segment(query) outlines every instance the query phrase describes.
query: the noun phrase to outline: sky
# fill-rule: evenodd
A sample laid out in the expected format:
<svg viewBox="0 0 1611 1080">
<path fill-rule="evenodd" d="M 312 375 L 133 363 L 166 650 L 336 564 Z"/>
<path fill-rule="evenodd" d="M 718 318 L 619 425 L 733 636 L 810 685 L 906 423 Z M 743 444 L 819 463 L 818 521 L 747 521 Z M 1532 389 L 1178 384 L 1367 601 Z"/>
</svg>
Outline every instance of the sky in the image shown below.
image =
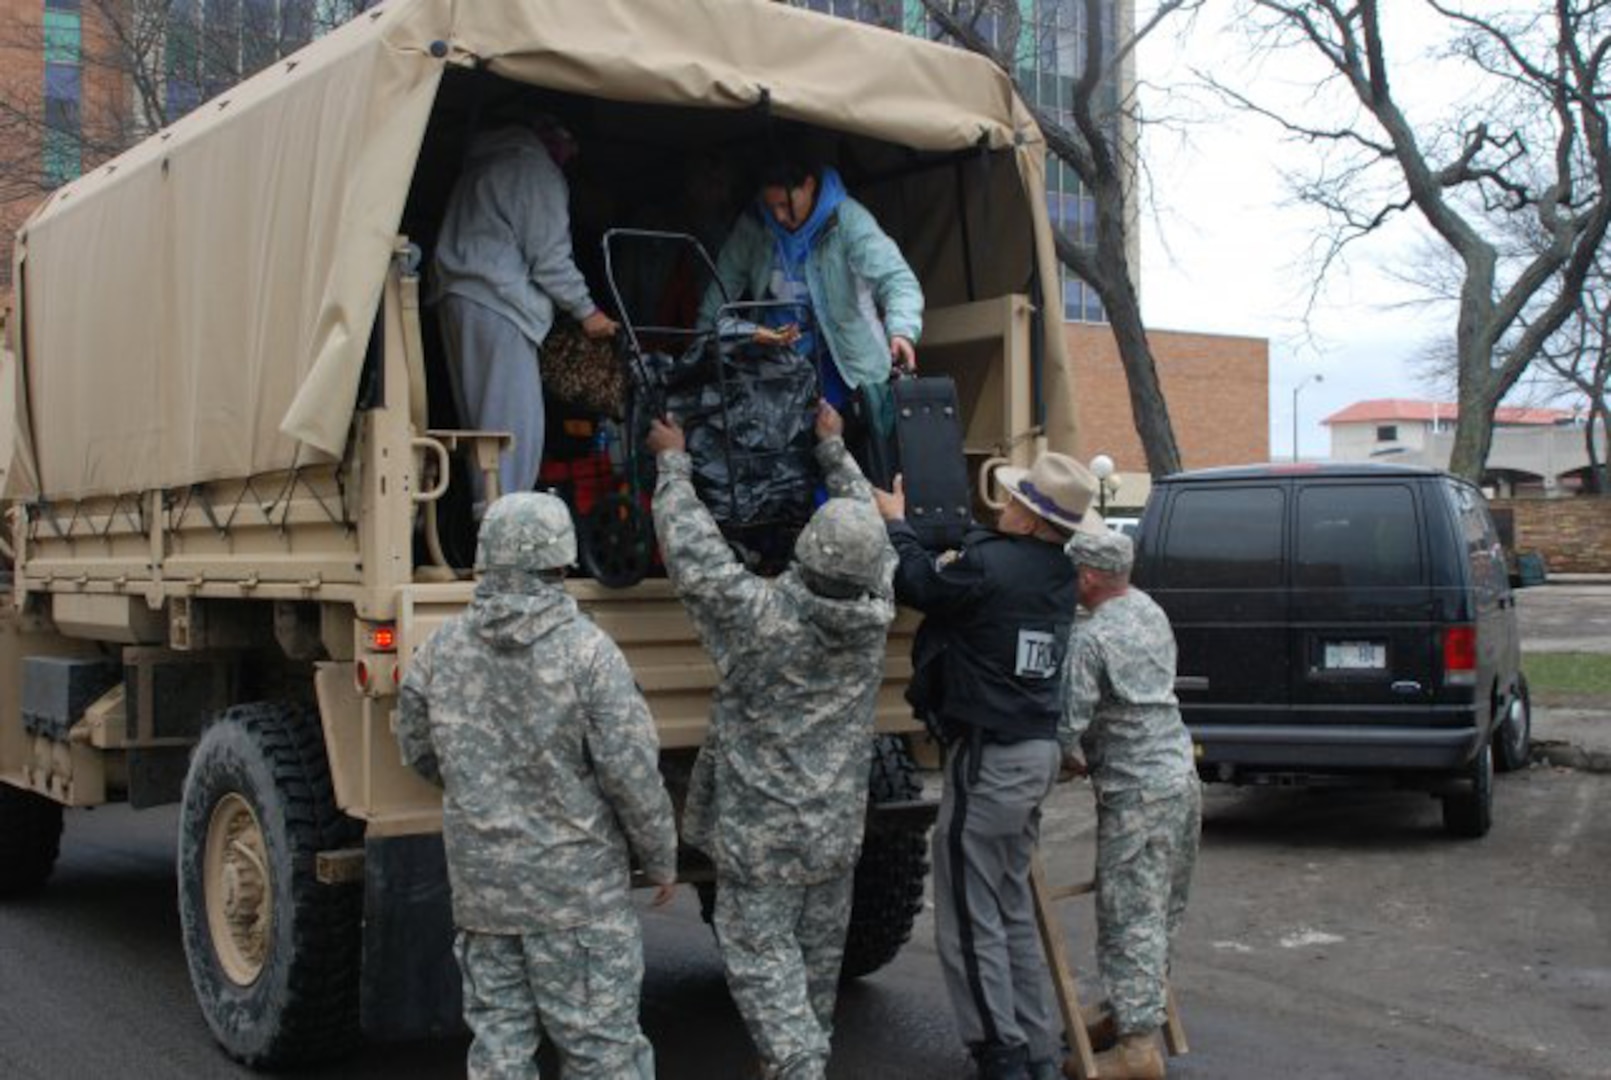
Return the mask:
<svg viewBox="0 0 1611 1080">
<path fill-rule="evenodd" d="M 1313 150 L 1290 142 L 1266 120 L 1214 108 L 1183 137 L 1173 130 L 1148 130 L 1144 145 L 1151 205 L 1143 208 L 1141 295 L 1147 325 L 1165 329 L 1248 335 L 1270 339 L 1270 455 L 1278 460 L 1292 456 L 1295 388 L 1299 452 L 1306 458 L 1329 453 L 1329 433 L 1320 420 L 1358 400 L 1393 397 L 1444 397 L 1423 386 L 1412 362 L 1434 335 L 1452 333 L 1452 314 L 1406 304 L 1407 293 L 1389 271 L 1412 255 L 1421 242 L 1419 222 L 1407 221 L 1356 251 L 1310 310 L 1310 250 L 1324 222 L 1317 212 L 1294 203 L 1281 170 L 1302 165 Z M 1184 43 L 1166 34 L 1144 44 L 1138 66 L 1144 80 L 1171 87 L 1187 82 L 1189 65 L 1245 74 L 1256 92 L 1280 100 L 1303 86 L 1304 71 L 1283 62 L 1251 63 L 1239 36 L 1204 20 Z M 1425 57 L 1439 27 L 1415 0 L 1394 0 L 1384 5 L 1384 35 L 1397 46 L 1394 92 L 1410 113 L 1431 114 L 1464 90 Z M 1153 116 L 1182 111 L 1182 105 L 1153 95 L 1142 106 Z M 1229 5 L 1216 4 L 1209 13 L 1224 12 Z M 1153 4 L 1138 0 L 1143 13 Z"/>
</svg>

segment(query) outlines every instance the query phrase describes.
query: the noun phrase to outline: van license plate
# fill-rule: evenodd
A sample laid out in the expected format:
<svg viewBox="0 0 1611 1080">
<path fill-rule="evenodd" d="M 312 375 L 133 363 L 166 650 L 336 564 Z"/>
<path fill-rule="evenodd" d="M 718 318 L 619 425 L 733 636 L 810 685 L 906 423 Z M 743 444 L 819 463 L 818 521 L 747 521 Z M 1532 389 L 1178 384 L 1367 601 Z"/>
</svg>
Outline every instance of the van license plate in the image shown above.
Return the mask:
<svg viewBox="0 0 1611 1080">
<path fill-rule="evenodd" d="M 1326 642 L 1324 648 L 1324 667 L 1329 670 L 1383 670 L 1386 665 L 1386 646 L 1380 642 Z"/>
</svg>

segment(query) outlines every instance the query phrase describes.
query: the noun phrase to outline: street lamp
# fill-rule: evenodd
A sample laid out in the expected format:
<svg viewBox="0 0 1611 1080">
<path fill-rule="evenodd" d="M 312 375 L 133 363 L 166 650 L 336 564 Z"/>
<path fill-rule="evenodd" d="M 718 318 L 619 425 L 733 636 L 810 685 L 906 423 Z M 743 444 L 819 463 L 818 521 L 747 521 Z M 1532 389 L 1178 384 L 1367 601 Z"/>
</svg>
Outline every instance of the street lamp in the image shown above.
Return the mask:
<svg viewBox="0 0 1611 1080">
<path fill-rule="evenodd" d="M 1115 463 L 1109 455 L 1103 454 L 1098 454 L 1091 460 L 1089 468 L 1098 481 L 1099 495 L 1099 514 L 1105 517 L 1106 513 L 1106 500 L 1109 488 L 1109 481 L 1115 470 Z"/>
<path fill-rule="evenodd" d="M 1295 385 L 1292 391 L 1292 460 L 1296 463 L 1299 459 L 1299 440 L 1298 394 L 1309 383 L 1323 383 L 1323 377 L 1322 373 L 1313 373 L 1305 378 Z"/>
</svg>

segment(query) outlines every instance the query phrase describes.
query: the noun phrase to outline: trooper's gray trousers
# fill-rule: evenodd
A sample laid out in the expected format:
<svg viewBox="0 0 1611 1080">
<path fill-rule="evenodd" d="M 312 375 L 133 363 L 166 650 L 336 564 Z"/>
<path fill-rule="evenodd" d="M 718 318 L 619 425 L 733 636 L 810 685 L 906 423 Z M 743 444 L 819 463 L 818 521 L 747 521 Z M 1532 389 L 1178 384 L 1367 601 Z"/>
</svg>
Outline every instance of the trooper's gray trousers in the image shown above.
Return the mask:
<svg viewBox="0 0 1611 1080">
<path fill-rule="evenodd" d="M 947 755 L 944 789 L 933 839 L 934 891 L 938 953 L 961 1037 L 971 1047 L 1026 1047 L 1028 1061 L 1060 1058 L 1062 1038 L 1035 916 L 1030 874 L 1031 860 L 1038 841 L 1041 804 L 1056 781 L 1062 759 L 1057 742 L 1047 739 L 1005 745 L 964 739 L 954 743 Z"/>
</svg>

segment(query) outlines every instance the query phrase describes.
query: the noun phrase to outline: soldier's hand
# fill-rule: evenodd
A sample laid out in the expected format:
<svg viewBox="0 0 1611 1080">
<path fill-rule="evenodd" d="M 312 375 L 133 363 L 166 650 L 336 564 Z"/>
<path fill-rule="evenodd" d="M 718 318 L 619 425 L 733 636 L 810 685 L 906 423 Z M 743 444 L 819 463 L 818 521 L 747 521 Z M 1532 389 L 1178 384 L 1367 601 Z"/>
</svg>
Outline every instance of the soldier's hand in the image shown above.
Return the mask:
<svg viewBox="0 0 1611 1080">
<path fill-rule="evenodd" d="M 663 418 L 655 418 L 651 420 L 648 434 L 645 441 L 647 448 L 656 455 L 669 451 L 684 452 L 686 448 L 686 441 L 683 430 L 674 418 L 669 415 Z"/>
<path fill-rule="evenodd" d="M 873 496 L 880 515 L 887 521 L 904 520 L 906 513 L 906 502 L 904 491 L 903 475 L 897 474 L 894 479 L 892 493 L 873 487 Z"/>
<path fill-rule="evenodd" d="M 677 892 L 677 886 L 675 882 L 656 885 L 653 897 L 651 901 L 651 907 L 662 907 L 671 902 Z"/>
<path fill-rule="evenodd" d="M 815 433 L 819 441 L 838 436 L 842 436 L 844 431 L 844 421 L 842 416 L 834 406 L 824 399 L 819 402 L 816 415 L 815 428 Z"/>
<path fill-rule="evenodd" d="M 1074 779 L 1086 777 L 1089 772 L 1088 764 L 1080 754 L 1072 753 L 1063 755 L 1058 782 L 1068 782 Z"/>
</svg>

